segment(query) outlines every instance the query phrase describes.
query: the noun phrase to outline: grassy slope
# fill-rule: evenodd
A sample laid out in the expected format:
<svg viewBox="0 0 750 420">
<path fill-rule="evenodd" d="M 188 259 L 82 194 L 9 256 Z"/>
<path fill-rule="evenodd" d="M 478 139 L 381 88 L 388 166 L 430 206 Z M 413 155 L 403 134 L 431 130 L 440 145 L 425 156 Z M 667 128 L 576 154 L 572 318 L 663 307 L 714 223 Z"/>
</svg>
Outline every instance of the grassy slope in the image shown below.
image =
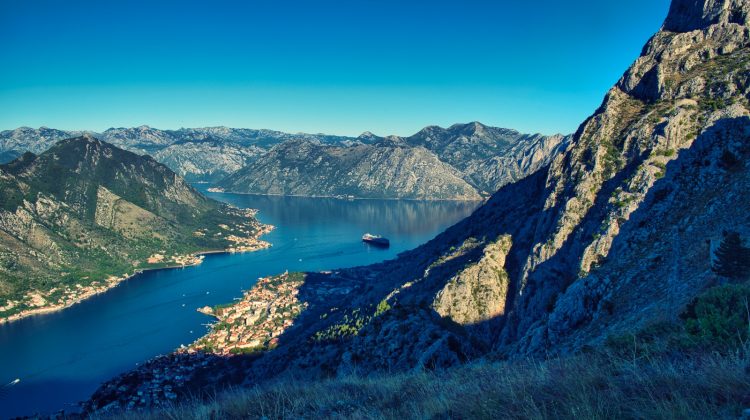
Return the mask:
<svg viewBox="0 0 750 420">
<path fill-rule="evenodd" d="M 326 418 L 341 416 L 345 418 L 510 418 L 547 419 L 652 418 L 668 419 L 709 418 L 736 418 L 750 402 L 750 374 L 747 369 L 750 359 L 745 351 L 727 355 L 709 354 L 687 359 L 636 359 L 599 354 L 537 362 L 510 363 L 504 362 L 478 362 L 444 372 L 425 372 L 366 378 L 351 377 L 317 382 L 284 381 L 264 386 L 229 392 L 207 402 L 197 402 L 146 413 L 141 412 L 116 415 L 115 418 L 145 418 L 204 419 L 227 418 Z"/>
</svg>

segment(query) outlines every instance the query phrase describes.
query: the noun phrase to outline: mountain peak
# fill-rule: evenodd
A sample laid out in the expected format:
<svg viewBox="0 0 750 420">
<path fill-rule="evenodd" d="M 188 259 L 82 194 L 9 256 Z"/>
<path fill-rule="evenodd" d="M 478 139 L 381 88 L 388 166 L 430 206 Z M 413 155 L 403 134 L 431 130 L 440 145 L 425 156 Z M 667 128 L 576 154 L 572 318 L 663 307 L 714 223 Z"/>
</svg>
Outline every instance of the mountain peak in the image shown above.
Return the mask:
<svg viewBox="0 0 750 420">
<path fill-rule="evenodd" d="M 102 142 L 89 133 L 85 133 L 79 136 L 61 140 L 57 142 L 56 146 L 61 147 L 68 145 L 73 145 L 82 144 L 86 145 L 91 144 L 98 145 Z"/>
<path fill-rule="evenodd" d="M 663 29 L 667 31 L 676 32 L 687 32 L 702 29 L 715 24 L 728 23 L 734 23 L 742 25 L 747 25 L 750 12 L 750 3 L 746 0 L 673 0 L 667 17 L 664 24 Z"/>
</svg>

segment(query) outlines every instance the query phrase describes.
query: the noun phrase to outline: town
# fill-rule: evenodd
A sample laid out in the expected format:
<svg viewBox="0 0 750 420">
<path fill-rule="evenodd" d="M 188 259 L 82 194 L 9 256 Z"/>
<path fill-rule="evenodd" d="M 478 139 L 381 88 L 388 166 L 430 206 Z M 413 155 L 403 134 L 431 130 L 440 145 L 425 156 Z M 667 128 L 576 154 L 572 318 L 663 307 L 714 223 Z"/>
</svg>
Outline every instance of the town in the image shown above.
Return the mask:
<svg viewBox="0 0 750 420">
<path fill-rule="evenodd" d="M 190 354 L 199 351 L 224 355 L 252 353 L 274 348 L 278 342 L 278 337 L 288 328 L 292 326 L 296 317 L 309 305 L 299 301 L 299 289 L 304 282 L 305 275 L 300 273 L 286 274 L 263 278 L 235 304 L 230 306 L 206 307 L 198 309 L 199 312 L 216 317 L 218 321 L 208 334 L 184 350 Z"/>
</svg>

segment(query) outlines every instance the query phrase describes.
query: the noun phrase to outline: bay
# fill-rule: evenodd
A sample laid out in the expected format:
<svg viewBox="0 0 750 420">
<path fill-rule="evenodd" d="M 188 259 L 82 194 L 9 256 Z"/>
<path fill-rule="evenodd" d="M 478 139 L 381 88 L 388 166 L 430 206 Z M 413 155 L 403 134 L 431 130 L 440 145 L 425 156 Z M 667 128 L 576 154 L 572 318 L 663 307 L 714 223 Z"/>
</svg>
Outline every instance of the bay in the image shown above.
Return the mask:
<svg viewBox="0 0 750 420">
<path fill-rule="evenodd" d="M 371 264 L 392 258 L 429 240 L 451 225 L 468 216 L 481 203 L 373 200 L 343 200 L 322 198 L 282 197 L 204 193 L 238 207 L 260 209 L 259 220 L 278 227 L 263 238 L 273 244 L 272 248 L 253 253 L 208 255 L 201 266 L 180 269 L 145 272 L 111 290 L 68 309 L 51 314 L 32 317 L 0 326 L 0 418 L 39 413 L 53 413 L 59 410 L 76 411 L 76 402 L 87 399 L 101 383 L 158 355 L 168 353 L 183 344 L 187 345 L 204 334 L 212 319 L 195 311 L 199 307 L 230 302 L 252 287 L 259 277 L 290 271 L 317 271 Z M 367 232 L 388 237 L 391 241 L 390 249 L 373 248 L 361 242 L 361 236 Z"/>
</svg>

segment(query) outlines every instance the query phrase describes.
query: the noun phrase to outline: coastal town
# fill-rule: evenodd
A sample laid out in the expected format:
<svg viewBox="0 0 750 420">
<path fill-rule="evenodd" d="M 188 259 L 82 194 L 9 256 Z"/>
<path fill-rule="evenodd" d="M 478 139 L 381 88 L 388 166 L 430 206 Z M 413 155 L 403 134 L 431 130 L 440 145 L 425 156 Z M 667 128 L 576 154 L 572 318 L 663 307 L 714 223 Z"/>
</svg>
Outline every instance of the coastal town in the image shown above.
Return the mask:
<svg viewBox="0 0 750 420">
<path fill-rule="evenodd" d="M 287 272 L 281 275 L 261 278 L 252 289 L 244 294 L 240 301 L 230 306 L 206 307 L 198 309 L 199 312 L 216 317 L 219 321 L 213 325 L 210 332 L 184 350 L 189 353 L 202 352 L 224 355 L 252 353 L 273 348 L 277 345 L 279 336 L 294 323 L 294 319 L 307 307 L 308 303 L 299 301 L 299 290 L 305 279 L 305 274 Z"/>
<path fill-rule="evenodd" d="M 262 224 L 253 219 L 258 210 L 250 209 L 233 209 L 246 217 L 246 222 L 233 227 L 223 224 L 219 225 L 215 236 L 224 237 L 227 243 L 226 249 L 221 250 L 201 252 L 193 254 L 170 254 L 165 250 L 151 255 L 141 262 L 134 264 L 135 268 L 132 273 L 127 273 L 121 276 L 110 276 L 103 280 L 92 280 L 87 277 L 81 278 L 79 283 L 72 286 L 57 287 L 44 292 L 36 290 L 29 291 L 20 299 L 9 299 L 3 304 L 0 300 L 0 324 L 15 321 L 30 316 L 51 313 L 70 307 L 89 298 L 107 291 L 138 274 L 151 270 L 181 268 L 200 265 L 203 261 L 206 254 L 219 253 L 237 253 L 252 252 L 271 247 L 270 243 L 259 238 L 273 230 L 275 226 Z M 192 233 L 197 237 L 209 234 L 209 229 L 202 229 Z"/>
</svg>

